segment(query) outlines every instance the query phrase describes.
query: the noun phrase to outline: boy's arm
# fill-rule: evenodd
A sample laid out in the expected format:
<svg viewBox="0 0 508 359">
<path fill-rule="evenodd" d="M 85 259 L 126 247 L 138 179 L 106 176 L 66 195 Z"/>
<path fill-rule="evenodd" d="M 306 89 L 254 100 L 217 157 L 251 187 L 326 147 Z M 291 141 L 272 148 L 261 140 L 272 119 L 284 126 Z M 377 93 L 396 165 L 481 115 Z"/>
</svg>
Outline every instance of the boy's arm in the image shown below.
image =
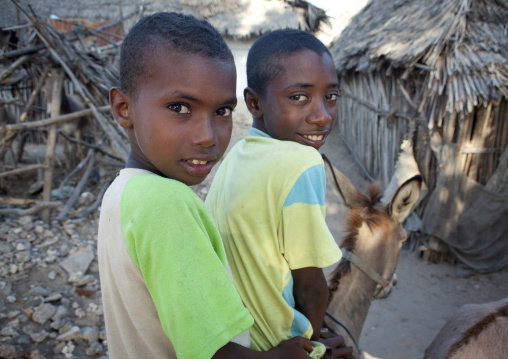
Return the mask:
<svg viewBox="0 0 508 359">
<path fill-rule="evenodd" d="M 320 333 L 328 301 L 328 286 L 322 269 L 314 267 L 307 267 L 290 271 L 294 279 L 293 293 L 295 300 L 295 309 L 305 315 L 311 323 L 313 330 L 311 340 L 319 341 Z"/>
<path fill-rule="evenodd" d="M 236 343 L 230 342 L 218 350 L 211 359 L 235 359 L 239 358 L 246 359 L 309 359 L 308 352 L 312 351 L 313 348 L 311 342 L 307 339 L 299 336 L 283 341 L 276 347 L 264 352 L 260 351 L 256 351 L 242 346 Z"/>
</svg>

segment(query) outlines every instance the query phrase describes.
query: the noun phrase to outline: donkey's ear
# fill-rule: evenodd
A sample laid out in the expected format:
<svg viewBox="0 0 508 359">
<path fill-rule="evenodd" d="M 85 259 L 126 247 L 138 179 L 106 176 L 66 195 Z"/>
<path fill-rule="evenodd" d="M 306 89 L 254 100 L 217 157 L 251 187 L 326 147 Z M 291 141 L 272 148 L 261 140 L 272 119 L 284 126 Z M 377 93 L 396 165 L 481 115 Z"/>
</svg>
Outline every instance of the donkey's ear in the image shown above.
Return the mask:
<svg viewBox="0 0 508 359">
<path fill-rule="evenodd" d="M 329 166 L 331 170 L 332 176 L 341 198 L 344 205 L 352 209 L 353 204 L 359 197 L 363 196 L 361 193 L 347 177 L 334 166 L 326 156 L 322 154 L 323 159 Z"/>
<path fill-rule="evenodd" d="M 422 178 L 420 175 L 416 175 L 402 184 L 398 189 L 395 194 L 388 208 L 390 216 L 399 223 L 402 223 L 409 215 L 413 207 L 416 203 L 419 197 L 421 189 Z"/>
</svg>

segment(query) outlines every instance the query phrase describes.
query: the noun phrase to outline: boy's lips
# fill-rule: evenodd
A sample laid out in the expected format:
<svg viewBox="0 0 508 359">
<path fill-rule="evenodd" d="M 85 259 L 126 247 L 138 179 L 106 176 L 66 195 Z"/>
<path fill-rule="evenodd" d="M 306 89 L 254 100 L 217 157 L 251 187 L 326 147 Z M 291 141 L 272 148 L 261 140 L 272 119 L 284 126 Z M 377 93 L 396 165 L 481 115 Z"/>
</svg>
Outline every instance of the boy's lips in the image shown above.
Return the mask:
<svg viewBox="0 0 508 359">
<path fill-rule="evenodd" d="M 328 132 L 324 132 L 326 133 L 312 134 L 300 134 L 300 136 L 306 144 L 310 145 L 310 146 L 318 148 L 322 146 L 325 143 Z"/>
<path fill-rule="evenodd" d="M 211 172 L 214 162 L 213 160 L 193 159 L 186 159 L 188 160 L 183 160 L 181 161 L 183 165 L 186 169 L 188 173 L 194 176 L 206 176 Z"/>
<path fill-rule="evenodd" d="M 323 139 L 324 135 L 322 134 L 320 135 L 301 135 L 304 137 L 312 141 L 321 141 Z"/>
<path fill-rule="evenodd" d="M 199 160 L 195 159 L 191 160 L 185 160 L 195 165 L 203 165 L 207 163 L 208 161 Z"/>
</svg>

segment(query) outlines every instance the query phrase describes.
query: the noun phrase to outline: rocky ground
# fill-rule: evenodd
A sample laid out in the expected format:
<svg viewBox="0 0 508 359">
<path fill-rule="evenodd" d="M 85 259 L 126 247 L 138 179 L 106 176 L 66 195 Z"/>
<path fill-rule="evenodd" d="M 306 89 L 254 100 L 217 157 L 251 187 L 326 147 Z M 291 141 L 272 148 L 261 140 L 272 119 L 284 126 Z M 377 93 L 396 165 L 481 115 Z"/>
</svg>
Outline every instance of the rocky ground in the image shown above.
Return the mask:
<svg viewBox="0 0 508 359">
<path fill-rule="evenodd" d="M 32 359 L 53 358 L 83 358 L 92 357 L 107 358 L 107 342 L 103 317 L 97 257 L 98 210 L 86 217 L 62 222 L 55 220 L 48 224 L 44 222 L 37 216 L 0 216 L 0 358 L 28 358 Z M 79 206 L 74 212 L 78 213 L 95 200 L 95 195 L 85 191 L 81 196 Z M 194 187 L 195 192 L 203 199 L 206 194 L 208 183 Z"/>
<path fill-rule="evenodd" d="M 4 217 L 0 233 L 0 358 L 52 358 L 100 356 L 108 351 L 104 328 L 96 251 L 97 226 L 95 219 L 75 221 L 70 220 L 63 223 L 54 221 L 50 225 L 33 216 Z"/>
</svg>

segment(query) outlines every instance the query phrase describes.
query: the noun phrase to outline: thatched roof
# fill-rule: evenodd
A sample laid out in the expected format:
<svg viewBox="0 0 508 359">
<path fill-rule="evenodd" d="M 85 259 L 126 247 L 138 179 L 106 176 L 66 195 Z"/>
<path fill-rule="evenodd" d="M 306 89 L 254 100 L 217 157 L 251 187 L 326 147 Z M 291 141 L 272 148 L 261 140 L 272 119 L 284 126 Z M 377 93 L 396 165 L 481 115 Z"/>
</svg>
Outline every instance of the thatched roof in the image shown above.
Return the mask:
<svg viewBox="0 0 508 359">
<path fill-rule="evenodd" d="M 218 29 L 222 34 L 239 38 L 243 38 L 260 35 L 267 32 L 279 29 L 288 28 L 294 28 L 313 32 L 319 29 L 321 21 L 326 22 L 326 16 L 324 11 L 303 0 L 291 1 L 271 0 L 273 1 L 261 0 L 239 0 L 234 2 L 237 6 L 228 12 L 222 12 L 206 17 L 208 21 Z"/>
<path fill-rule="evenodd" d="M 369 4 L 356 16 L 331 47 L 338 72 L 352 71 L 357 72 L 386 71 L 390 73 L 394 69 L 406 70 L 405 76 L 412 70 L 430 71 L 427 86 L 437 95 L 446 90 L 448 97 L 447 110 L 472 111 L 473 106 L 503 97 L 508 98 L 508 30 L 507 26 L 508 4 L 505 0 L 395 0 L 389 1 L 371 0 Z"/>
<path fill-rule="evenodd" d="M 25 0 L 17 1 L 26 9 L 30 5 L 40 18 L 46 18 L 53 14 L 63 18 L 83 18 L 96 21 L 117 20 L 122 16 L 136 12 L 141 6 L 144 14 L 148 14 L 159 11 L 174 11 L 191 14 L 197 17 L 206 19 L 224 35 L 239 38 L 243 38 L 260 35 L 269 31 L 288 27 L 297 28 L 308 31 L 316 31 L 319 27 L 321 22 L 325 22 L 327 18 L 324 11 L 303 0 L 153 0 L 141 3 L 137 0 L 124 0 L 120 1 L 102 0 L 73 1 L 47 0 L 29 1 Z M 14 5 L 8 0 L 1 0 L 7 4 L 2 7 L 2 14 L 0 14 L 0 27 L 7 27 L 16 25 L 16 13 Z"/>
</svg>

